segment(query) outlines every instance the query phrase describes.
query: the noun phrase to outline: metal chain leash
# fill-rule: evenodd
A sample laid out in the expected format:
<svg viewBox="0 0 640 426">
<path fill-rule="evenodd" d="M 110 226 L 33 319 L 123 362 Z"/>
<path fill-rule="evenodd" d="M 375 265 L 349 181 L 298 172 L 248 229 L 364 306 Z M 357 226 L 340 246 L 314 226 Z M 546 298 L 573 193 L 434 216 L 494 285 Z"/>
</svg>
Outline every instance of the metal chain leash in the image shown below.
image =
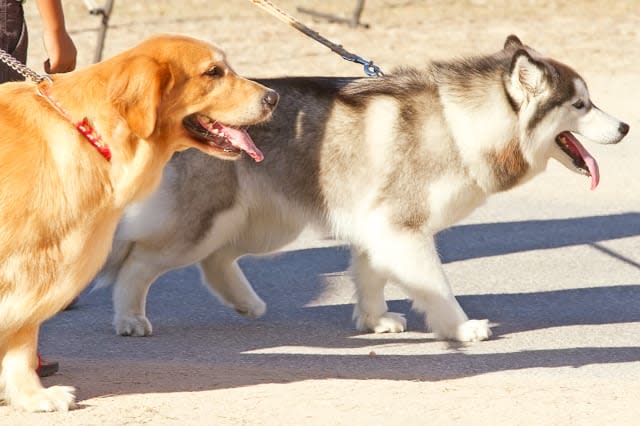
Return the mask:
<svg viewBox="0 0 640 426">
<path fill-rule="evenodd" d="M 39 83 L 45 80 L 52 82 L 51 78 L 47 75 L 41 75 L 37 73 L 25 65 L 23 64 L 10 54 L 4 50 L 0 48 L 0 61 L 5 63 L 8 67 L 12 69 L 18 73 L 22 76 L 35 82 L 35 83 Z"/>
<path fill-rule="evenodd" d="M 346 50 L 340 45 L 336 44 L 325 38 L 315 31 L 306 26 L 289 14 L 275 5 L 270 0 L 249 0 L 249 1 L 265 10 L 277 18 L 287 23 L 294 28 L 324 45 L 341 56 L 345 60 L 358 63 L 364 66 L 364 72 L 369 76 L 382 76 L 384 75 L 381 69 L 371 61 L 365 59 Z"/>
</svg>

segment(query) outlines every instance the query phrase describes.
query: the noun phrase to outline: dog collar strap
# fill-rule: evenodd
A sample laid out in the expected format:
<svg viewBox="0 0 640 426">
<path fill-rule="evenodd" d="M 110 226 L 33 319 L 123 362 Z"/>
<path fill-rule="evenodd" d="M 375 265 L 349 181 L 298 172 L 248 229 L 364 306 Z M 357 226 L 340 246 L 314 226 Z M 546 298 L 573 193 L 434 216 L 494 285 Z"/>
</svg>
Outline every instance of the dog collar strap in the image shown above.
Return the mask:
<svg viewBox="0 0 640 426">
<path fill-rule="evenodd" d="M 111 152 L 107 144 L 103 143 L 101 137 L 97 132 L 87 117 L 84 117 L 81 121 L 75 122 L 66 110 L 64 110 L 60 103 L 53 98 L 48 91 L 46 86 L 39 85 L 37 89 L 38 94 L 46 99 L 55 110 L 72 124 L 87 140 L 107 161 L 111 161 Z"/>
</svg>

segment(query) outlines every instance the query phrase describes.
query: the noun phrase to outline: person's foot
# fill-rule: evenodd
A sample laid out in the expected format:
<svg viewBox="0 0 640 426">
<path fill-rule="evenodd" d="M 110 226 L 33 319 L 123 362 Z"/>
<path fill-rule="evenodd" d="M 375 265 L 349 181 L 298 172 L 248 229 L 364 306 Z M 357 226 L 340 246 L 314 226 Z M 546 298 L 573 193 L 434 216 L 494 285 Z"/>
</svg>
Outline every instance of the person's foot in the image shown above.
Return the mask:
<svg viewBox="0 0 640 426">
<path fill-rule="evenodd" d="M 39 377 L 48 377 L 53 375 L 58 372 L 59 368 L 59 363 L 56 361 L 49 361 L 45 360 L 38 354 L 38 365 L 36 369 L 36 373 L 37 373 Z"/>
</svg>

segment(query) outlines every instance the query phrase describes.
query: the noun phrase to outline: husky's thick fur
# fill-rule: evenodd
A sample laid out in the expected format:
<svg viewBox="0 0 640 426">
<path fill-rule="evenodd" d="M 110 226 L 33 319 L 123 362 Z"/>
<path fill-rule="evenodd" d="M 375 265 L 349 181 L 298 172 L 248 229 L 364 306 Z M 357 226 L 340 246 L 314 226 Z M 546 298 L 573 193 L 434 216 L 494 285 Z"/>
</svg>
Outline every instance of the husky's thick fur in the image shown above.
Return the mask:
<svg viewBox="0 0 640 426">
<path fill-rule="evenodd" d="M 111 257 L 100 278 L 101 283 L 114 283 L 115 329 L 122 335 L 150 335 L 152 328 L 145 315 L 145 298 L 150 285 L 160 274 L 175 268 L 199 262 L 205 280 L 211 290 L 240 313 L 254 317 L 265 313 L 265 303 L 257 296 L 234 261 L 243 254 L 272 252 L 294 239 L 306 225 L 314 224 L 351 243 L 357 299 L 354 315 L 358 328 L 382 332 L 401 332 L 406 328 L 403 315 L 387 311 L 383 289 L 388 280 L 399 284 L 414 302 L 414 308 L 427 312 L 428 327 L 443 338 L 464 341 L 484 340 L 492 334 L 486 320 L 469 320 L 452 293 L 435 248 L 433 234 L 459 221 L 494 193 L 508 190 L 541 172 L 553 157 L 573 171 L 590 176 L 594 188 L 599 178 L 597 163 L 571 133 L 605 145 L 620 142 L 630 127 L 600 110 L 591 102 L 584 79 L 567 66 L 543 56 L 510 35 L 502 50 L 492 55 L 458 61 L 433 63 L 424 69 L 406 69 L 381 78 L 286 78 L 261 81 L 281 93 L 279 108 L 269 123 L 248 129 L 266 156 L 261 165 L 247 158 L 234 163 L 214 160 L 192 151 L 176 154 L 165 170 L 160 190 L 150 199 L 129 209 L 119 227 Z"/>
</svg>

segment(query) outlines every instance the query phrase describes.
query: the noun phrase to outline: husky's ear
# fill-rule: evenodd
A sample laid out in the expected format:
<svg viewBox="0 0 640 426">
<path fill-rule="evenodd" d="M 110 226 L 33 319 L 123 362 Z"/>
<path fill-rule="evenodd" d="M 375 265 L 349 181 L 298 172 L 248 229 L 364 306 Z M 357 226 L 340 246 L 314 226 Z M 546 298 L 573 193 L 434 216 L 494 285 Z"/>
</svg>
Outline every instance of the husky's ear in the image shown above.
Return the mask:
<svg viewBox="0 0 640 426">
<path fill-rule="evenodd" d="M 523 43 L 521 41 L 516 35 L 512 34 L 510 35 L 509 35 L 505 41 L 504 45 L 503 50 L 514 50 L 523 47 Z"/>
<path fill-rule="evenodd" d="M 510 69 L 510 77 L 512 86 L 521 89 L 524 97 L 535 96 L 544 90 L 544 86 L 546 69 L 544 65 L 532 58 L 528 52 L 523 49 L 518 49 L 513 56 Z"/>
<path fill-rule="evenodd" d="M 121 65 L 121 69 L 114 73 L 109 81 L 107 95 L 113 106 L 124 119 L 133 133 L 142 138 L 147 138 L 155 131 L 158 109 L 163 93 L 168 90 L 173 80 L 171 73 L 167 66 L 161 64 L 149 57 L 140 56 L 128 59 Z"/>
</svg>

